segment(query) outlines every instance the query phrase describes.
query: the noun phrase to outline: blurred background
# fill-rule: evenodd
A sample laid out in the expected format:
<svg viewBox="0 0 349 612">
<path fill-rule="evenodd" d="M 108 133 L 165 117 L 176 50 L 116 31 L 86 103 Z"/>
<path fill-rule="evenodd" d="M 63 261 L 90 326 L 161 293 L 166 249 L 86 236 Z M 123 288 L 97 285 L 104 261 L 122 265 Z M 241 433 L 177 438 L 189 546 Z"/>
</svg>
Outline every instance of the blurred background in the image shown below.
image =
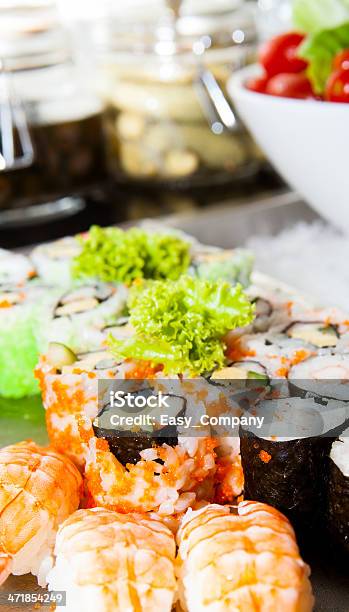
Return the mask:
<svg viewBox="0 0 349 612">
<path fill-rule="evenodd" d="M 254 61 L 259 41 L 290 26 L 290 4 L 289 0 L 167 0 L 101 0 L 97 3 L 91 0 L 0 0 L 0 246 L 17 247 L 84 230 L 94 223 L 103 225 L 172 213 L 198 210 L 224 202 L 234 203 L 282 190 L 282 182 L 245 129 L 226 95 L 226 82 L 236 70 Z"/>
</svg>

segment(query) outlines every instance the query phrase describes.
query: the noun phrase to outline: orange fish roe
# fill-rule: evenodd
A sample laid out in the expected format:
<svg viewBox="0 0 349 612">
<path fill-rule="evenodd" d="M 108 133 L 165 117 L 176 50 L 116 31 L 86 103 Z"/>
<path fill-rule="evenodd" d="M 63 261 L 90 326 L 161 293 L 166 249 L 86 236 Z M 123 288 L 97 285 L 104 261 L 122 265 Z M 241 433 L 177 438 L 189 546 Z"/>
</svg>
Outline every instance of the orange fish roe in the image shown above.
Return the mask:
<svg viewBox="0 0 349 612">
<path fill-rule="evenodd" d="M 261 450 L 259 454 L 259 458 L 260 458 L 262 462 L 267 464 L 272 458 L 272 457 L 267 451 Z"/>
<path fill-rule="evenodd" d="M 244 484 L 244 477 L 240 459 L 237 457 L 235 461 L 231 462 L 229 458 L 225 457 L 217 460 L 217 468 L 215 476 L 215 481 L 216 485 L 215 490 L 215 502 L 221 504 L 231 503 L 236 500 L 238 495 L 240 495 Z"/>
<path fill-rule="evenodd" d="M 289 368 L 287 367 L 280 367 L 275 373 L 278 377 L 287 378 L 289 372 Z"/>
<path fill-rule="evenodd" d="M 0 308 L 9 308 L 13 306 L 13 304 L 7 300 L 2 300 L 0 303 Z"/>
<path fill-rule="evenodd" d="M 292 365 L 296 365 L 304 361 L 310 357 L 310 356 L 315 354 L 315 353 L 304 349 L 300 349 L 295 351 L 293 357 L 291 361 Z"/>
<path fill-rule="evenodd" d="M 54 401 L 51 401 L 46 410 L 46 423 L 49 439 L 53 447 L 59 451 L 69 456 L 75 463 L 82 464 L 85 450 L 83 445 L 93 436 L 92 426 L 85 417 L 83 410 L 86 400 L 85 394 L 83 390 L 78 388 L 75 391 L 71 392 L 68 385 L 64 384 L 59 380 L 52 381 L 52 390 L 54 393 Z M 36 369 L 35 375 L 39 380 L 45 402 L 46 392 L 44 376 L 40 369 Z"/>
<path fill-rule="evenodd" d="M 96 441 L 96 449 L 102 451 L 109 451 L 109 446 L 108 441 L 102 438 L 97 438 Z"/>
<path fill-rule="evenodd" d="M 292 315 L 292 311 L 294 303 L 293 301 L 288 301 L 285 305 L 286 307 L 288 316 L 290 316 Z"/>
<path fill-rule="evenodd" d="M 159 364 L 153 364 L 152 362 L 143 360 L 134 361 L 130 360 L 126 360 L 127 363 L 131 363 L 135 367 L 133 367 L 125 373 L 125 378 L 130 380 L 134 379 L 138 379 L 143 380 L 153 378 L 155 374 L 163 370 L 163 365 Z"/>
<path fill-rule="evenodd" d="M 228 346 L 226 352 L 226 357 L 234 362 L 239 361 L 247 357 L 256 357 L 256 351 L 247 349 L 242 346 L 241 339 L 235 339 L 232 345 Z"/>
</svg>

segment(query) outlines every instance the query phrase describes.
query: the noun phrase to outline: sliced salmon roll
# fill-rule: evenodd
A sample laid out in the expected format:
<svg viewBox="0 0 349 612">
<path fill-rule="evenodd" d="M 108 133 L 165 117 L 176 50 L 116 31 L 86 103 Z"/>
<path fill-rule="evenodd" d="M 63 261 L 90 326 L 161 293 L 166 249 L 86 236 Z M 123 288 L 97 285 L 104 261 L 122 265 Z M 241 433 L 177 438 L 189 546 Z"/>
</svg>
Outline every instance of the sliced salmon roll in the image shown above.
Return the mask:
<svg viewBox="0 0 349 612">
<path fill-rule="evenodd" d="M 75 513 L 62 525 L 57 537 L 55 551 L 55 563 L 48 575 L 49 590 L 62 590 L 67 592 L 66 612 L 115 612 L 119 611 L 138 612 L 170 612 L 174 601 L 176 589 L 175 566 L 175 538 L 169 529 L 159 521 L 150 519 L 142 515 L 125 515 L 99 508 L 89 510 L 81 510 Z"/>
<path fill-rule="evenodd" d="M 179 548 L 178 557 L 178 566 L 180 597 L 183 609 L 189 612 L 226 612 L 310 612 L 313 608 L 314 600 L 309 579 L 310 569 L 301 559 L 293 529 L 286 517 L 268 505 L 250 501 L 245 501 L 236 506 L 209 505 L 198 511 L 188 511 L 177 535 Z"/>
</svg>

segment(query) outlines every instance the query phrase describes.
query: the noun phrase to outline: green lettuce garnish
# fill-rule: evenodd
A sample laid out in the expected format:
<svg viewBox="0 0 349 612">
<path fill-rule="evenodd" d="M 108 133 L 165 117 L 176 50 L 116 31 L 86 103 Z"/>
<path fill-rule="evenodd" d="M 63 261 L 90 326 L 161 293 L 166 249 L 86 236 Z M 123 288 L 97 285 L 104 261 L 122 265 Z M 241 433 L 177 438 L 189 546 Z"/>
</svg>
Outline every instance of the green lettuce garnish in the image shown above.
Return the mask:
<svg viewBox="0 0 349 612">
<path fill-rule="evenodd" d="M 324 93 L 327 81 L 332 71 L 333 60 L 336 54 L 345 49 L 349 48 L 349 0 L 294 0 L 293 7 L 293 21 L 295 28 L 309 35 L 299 49 L 299 56 L 310 62 L 307 73 L 315 92 L 320 95 Z"/>
<path fill-rule="evenodd" d="M 308 34 L 316 33 L 321 31 L 335 28 L 349 21 L 349 0 L 294 0 L 293 5 L 293 23 L 296 28 Z"/>
<path fill-rule="evenodd" d="M 72 277 L 79 278 L 93 277 L 106 282 L 122 282 L 128 284 L 137 279 L 143 278 L 156 279 L 168 279 L 175 280 L 188 269 L 190 262 L 190 245 L 174 235 L 156 234 L 150 234 L 139 228 L 133 228 L 127 231 L 116 228 L 102 228 L 98 226 L 92 226 L 87 237 L 79 238 L 82 249 L 80 254 L 72 261 Z"/>
<path fill-rule="evenodd" d="M 314 34 L 306 38 L 300 49 L 299 55 L 309 62 L 309 66 L 307 70 L 308 76 L 316 93 L 322 94 L 325 90 L 327 81 L 333 69 L 332 67 L 334 58 L 336 54 L 345 49 L 349 49 L 349 20 L 348 23 L 344 24 L 333 29 L 328 29 Z"/>
<path fill-rule="evenodd" d="M 210 371 L 216 367 L 222 367 L 225 362 L 225 346 L 221 338 L 230 330 L 250 324 L 254 315 L 254 307 L 248 299 L 240 285 L 233 287 L 227 282 L 221 281 L 212 282 L 183 275 L 177 282 L 169 281 L 154 281 L 144 282 L 131 288 L 128 304 L 131 313 L 130 322 L 137 331 L 134 336 L 125 340 L 118 340 L 109 335 L 108 344 L 117 358 L 127 358 L 150 361 L 155 364 L 163 364 L 165 374 L 185 373 L 195 375 Z"/>
</svg>

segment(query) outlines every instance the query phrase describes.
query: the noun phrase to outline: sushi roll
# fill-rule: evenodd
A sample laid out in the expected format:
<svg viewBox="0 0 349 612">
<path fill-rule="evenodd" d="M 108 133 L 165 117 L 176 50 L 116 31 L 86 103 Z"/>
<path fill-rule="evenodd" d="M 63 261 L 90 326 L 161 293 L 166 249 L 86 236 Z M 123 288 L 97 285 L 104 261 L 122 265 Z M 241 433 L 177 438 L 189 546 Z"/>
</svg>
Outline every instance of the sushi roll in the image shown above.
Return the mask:
<svg viewBox="0 0 349 612">
<path fill-rule="evenodd" d="M 326 352 L 312 356 L 298 364 L 294 364 L 291 368 L 288 375 L 290 389 L 294 395 L 301 395 L 299 396 L 311 395 L 317 398 L 330 398 L 345 401 L 349 401 L 349 354 L 334 354 Z"/>
<path fill-rule="evenodd" d="M 344 549 L 349 553 L 349 428 L 343 432 L 343 434 L 333 444 L 331 449 L 329 461 L 328 504 L 328 510 L 329 528 L 331 533 Z"/>
<path fill-rule="evenodd" d="M 89 436 L 93 436 L 92 421 L 98 414 L 98 381 L 102 379 L 112 379 L 117 376 L 120 366 L 115 360 L 112 355 L 105 350 L 95 351 L 76 355 L 69 347 L 59 343 L 51 343 L 46 354 L 42 355 L 35 372 L 40 384 L 44 407 L 46 411 L 46 424 L 50 441 L 54 448 L 64 453 L 78 465 L 83 467 L 85 460 L 86 446 Z M 79 418 L 83 421 L 86 432 L 86 440 L 82 435 L 79 425 Z"/>
<path fill-rule="evenodd" d="M 71 270 L 73 259 L 79 255 L 81 251 L 81 246 L 77 238 L 73 237 L 66 237 L 53 242 L 40 245 L 33 249 L 31 253 L 30 258 L 39 276 L 43 281 L 53 285 L 70 286 L 73 280 Z"/>
<path fill-rule="evenodd" d="M 342 402 L 330 401 L 325 405 L 318 404 L 313 398 L 284 398 L 263 401 L 254 409 L 264 420 L 263 427 L 259 430 L 255 427 L 240 429 L 241 458 L 245 481 L 245 496 L 271 505 L 286 514 L 296 526 L 313 525 L 324 513 L 327 465 L 327 458 L 333 441 L 343 429 L 348 415 L 347 405 Z"/>
<path fill-rule="evenodd" d="M 65 292 L 59 297 L 54 305 L 49 319 L 40 326 L 40 347 L 42 352 L 46 350 L 49 343 L 57 341 L 68 346 L 74 351 L 85 352 L 99 348 L 102 337 L 98 332 L 109 325 L 116 324 L 118 318 L 126 306 L 127 290 L 125 286 L 103 283 L 97 283 L 83 285 Z"/>
<path fill-rule="evenodd" d="M 255 305 L 255 318 L 251 326 L 252 333 L 260 333 L 268 331 L 271 325 L 273 316 L 274 309 L 272 303 L 268 300 L 262 297 L 256 297 L 252 299 L 252 303 Z"/>
<path fill-rule="evenodd" d="M 104 407 L 93 421 L 93 429 L 96 437 L 105 439 L 108 443 L 109 448 L 116 458 L 124 465 L 137 463 L 141 458 L 140 451 L 165 444 L 175 447 L 178 443 L 178 426 L 163 424 L 161 417 L 165 412 L 172 422 L 185 416 L 186 408 L 186 398 L 167 394 L 166 401 L 167 407 L 163 408 L 160 404 L 155 408 L 141 408 L 132 413 L 130 408 L 115 408 L 108 404 Z M 131 400 L 141 399 L 145 401 L 151 396 L 155 395 L 153 389 L 148 388 L 130 392 Z"/>
<path fill-rule="evenodd" d="M 174 536 L 164 524 L 141 515 L 125 515 L 99 508 L 89 510 L 80 510 L 74 514 L 61 526 L 56 540 L 54 565 L 48 575 L 48 590 L 67 591 L 65 612 L 106 612 L 126 610 L 130 612 L 170 612 L 175 599 L 176 588 L 175 565 L 176 546 Z"/>
<path fill-rule="evenodd" d="M 243 249 L 227 250 L 216 249 L 212 250 L 206 249 L 202 246 L 202 250 L 198 249 L 192 256 L 191 266 L 195 274 L 201 278 L 206 280 L 215 281 L 219 279 L 227 281 L 233 284 L 239 283 L 245 287 L 249 286 L 254 263 L 254 258 L 251 252 Z"/>
<path fill-rule="evenodd" d="M 222 369 L 214 371 L 209 378 L 209 382 L 216 384 L 228 384 L 234 381 L 238 381 L 259 380 L 267 383 L 269 379 L 267 371 L 264 365 L 256 360 L 251 359 L 247 359 L 244 361 L 238 361 L 234 362 Z"/>
<path fill-rule="evenodd" d="M 338 326 L 320 321 L 315 322 L 309 321 L 297 321 L 292 323 L 285 329 L 285 333 L 291 338 L 302 340 L 308 344 L 312 345 L 317 348 L 332 348 L 336 346 L 340 337 Z"/>
<path fill-rule="evenodd" d="M 39 584 L 44 587 L 46 558 L 52 553 L 56 534 L 59 525 L 79 507 L 82 490 L 82 478 L 76 467 L 65 457 L 48 448 L 43 448 L 30 441 L 26 441 L 0 449 L 0 557 L 1 563 L 0 584 L 11 574 L 18 576 L 30 573 L 38 577 Z"/>
<path fill-rule="evenodd" d="M 293 612 L 311 612 L 315 603 L 309 578 L 310 570 L 301 558 L 293 530 L 286 517 L 266 504 L 250 501 L 244 501 L 235 506 L 208 505 L 197 511 L 188 510 L 177 535 L 178 549 L 178 570 L 180 602 L 183 610 L 189 612 L 219 611 L 220 612 L 236 610 L 247 612 L 253 610 Z"/>
<path fill-rule="evenodd" d="M 34 284 L 28 283 L 22 286 L 4 285 L 0 286 L 0 395 L 9 398 L 18 398 L 39 393 L 39 388 L 33 374 L 39 356 L 38 335 L 40 327 L 46 319 L 55 298 L 54 293 L 48 288 Z"/>
<path fill-rule="evenodd" d="M 21 254 L 14 253 L 0 248 L 0 286 L 5 284 L 6 285 L 10 284 L 17 285 L 25 283 L 36 276 L 35 268 L 29 258 Z"/>
</svg>

